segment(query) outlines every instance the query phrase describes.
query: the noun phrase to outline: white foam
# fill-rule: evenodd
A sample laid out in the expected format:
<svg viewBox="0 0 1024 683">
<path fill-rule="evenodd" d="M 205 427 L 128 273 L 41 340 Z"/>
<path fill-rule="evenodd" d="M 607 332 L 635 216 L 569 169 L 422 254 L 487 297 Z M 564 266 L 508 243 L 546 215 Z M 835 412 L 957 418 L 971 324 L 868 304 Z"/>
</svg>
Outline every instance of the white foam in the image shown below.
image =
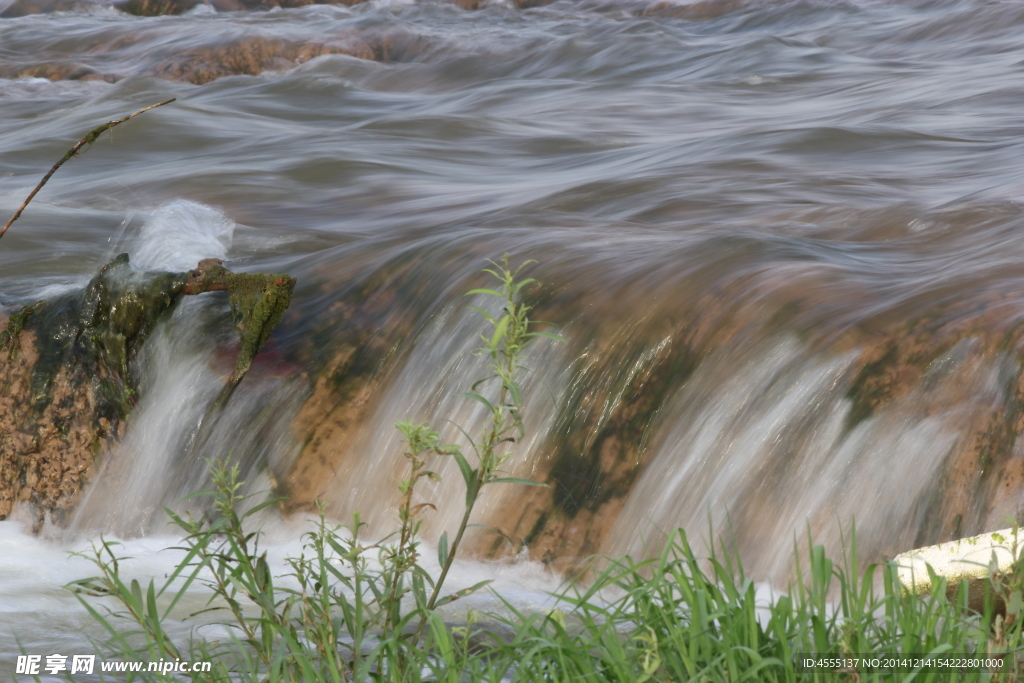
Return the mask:
<svg viewBox="0 0 1024 683">
<path fill-rule="evenodd" d="M 199 260 L 206 258 L 226 259 L 232 242 L 235 224 L 222 210 L 196 202 L 178 199 L 160 206 L 143 225 L 134 248 L 130 250 L 133 267 L 138 270 L 157 270 L 184 271 L 195 267 Z"/>
<path fill-rule="evenodd" d="M 70 542 L 32 536 L 17 521 L 0 521 L 0 671 L 13 670 L 14 659 L 22 649 L 29 654 L 92 654 L 97 652 L 89 639 L 104 640 L 105 634 L 65 585 L 73 581 L 97 575 L 97 567 L 85 558 L 70 555 L 74 552 L 87 552 L 100 538 L 83 538 Z M 527 613 L 555 608 L 558 604 L 550 593 L 558 590 L 563 580 L 536 562 L 501 563 L 481 561 L 456 561 L 445 585 L 453 592 L 483 580 L 494 580 L 492 586 L 519 611 Z M 184 556 L 180 537 L 164 534 L 128 539 L 106 538 L 119 544 L 120 570 L 122 580 L 138 579 L 144 588 L 152 577 L 158 589 Z M 312 529 L 308 523 L 273 520 L 264 527 L 266 534 L 261 538 L 260 549 L 265 551 L 276 585 L 295 585 L 285 558 L 300 555 L 302 533 Z M 211 640 L 223 637 L 222 628 L 210 623 L 223 619 L 220 613 L 182 620 L 185 615 L 205 608 L 211 592 L 197 580 L 188 590 L 164 628 L 181 646 L 186 643 L 191 631 Z M 486 590 L 445 606 L 443 618 L 461 620 L 470 609 L 478 614 L 499 613 L 511 617 L 503 602 Z M 437 577 L 436 550 L 425 545 L 421 549 L 426 570 Z M 90 604 L 117 608 L 109 599 L 89 598 Z M 158 600 L 163 605 L 169 599 L 166 595 Z"/>
<path fill-rule="evenodd" d="M 46 285 L 42 287 L 37 291 L 33 293 L 34 298 L 40 300 L 49 300 L 70 292 L 80 291 L 87 285 L 92 276 L 82 276 L 66 282 L 55 283 Z"/>
</svg>

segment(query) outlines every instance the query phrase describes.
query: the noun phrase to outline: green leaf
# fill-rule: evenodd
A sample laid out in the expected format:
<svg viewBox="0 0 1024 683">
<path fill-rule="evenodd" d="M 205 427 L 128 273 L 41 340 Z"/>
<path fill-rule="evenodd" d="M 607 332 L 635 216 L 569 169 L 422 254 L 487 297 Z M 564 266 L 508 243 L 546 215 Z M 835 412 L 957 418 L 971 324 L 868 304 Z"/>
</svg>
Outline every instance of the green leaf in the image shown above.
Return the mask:
<svg viewBox="0 0 1024 683">
<path fill-rule="evenodd" d="M 276 497 L 268 500 L 254 506 L 248 510 L 242 515 L 243 519 L 248 517 L 268 507 L 288 499 L 284 497 Z"/>
<path fill-rule="evenodd" d="M 207 489 L 194 492 L 180 498 L 178 502 L 182 502 L 196 497 L 205 496 L 216 496 L 217 490 Z"/>
<path fill-rule="evenodd" d="M 1022 590 L 1015 590 L 1011 595 L 1007 608 L 1007 613 L 1011 615 L 1019 615 L 1022 608 Z"/>
<path fill-rule="evenodd" d="M 141 588 L 139 583 L 135 578 L 131 582 L 131 596 L 134 602 L 133 607 L 140 613 L 142 612 L 143 602 Z"/>
<path fill-rule="evenodd" d="M 471 388 L 475 392 L 478 386 L 498 377 L 497 375 L 493 374 L 480 379 L 473 383 Z M 493 365 L 488 367 L 493 368 Z"/>
<path fill-rule="evenodd" d="M 509 323 L 510 317 L 506 313 L 497 324 L 495 330 L 489 343 L 490 347 L 495 347 L 504 335 Z"/>
<path fill-rule="evenodd" d="M 494 323 L 494 319 L 490 313 L 482 308 L 474 306 L 469 306 L 468 308 L 476 311 L 480 313 L 484 318 L 490 322 Z"/>
<path fill-rule="evenodd" d="M 489 411 L 494 412 L 495 408 L 491 402 L 481 395 L 477 393 L 473 392 L 463 392 L 459 394 L 459 396 L 473 399 L 483 404 Z"/>
<path fill-rule="evenodd" d="M 461 432 L 467 439 L 473 449 L 478 452 L 477 445 L 472 437 L 464 428 L 450 420 L 447 421 Z M 442 449 L 445 454 L 451 454 L 456 451 L 461 452 L 457 445 L 448 445 Z"/>
<path fill-rule="evenodd" d="M 545 482 L 538 482 L 525 479 L 508 477 L 498 478 L 491 481 L 494 483 L 500 483 L 517 484 L 540 487 L 546 487 L 550 485 Z"/>
<path fill-rule="evenodd" d="M 535 278 L 527 278 L 516 283 L 513 291 L 516 295 L 523 287 L 537 282 Z"/>
<path fill-rule="evenodd" d="M 476 479 L 476 472 L 469 464 L 460 451 L 453 451 L 451 456 L 455 459 L 463 477 L 464 481 L 468 488 Z"/>
<path fill-rule="evenodd" d="M 154 624 L 160 623 L 160 616 L 157 607 L 155 593 L 155 589 L 153 581 L 151 580 L 148 585 L 147 598 L 147 611 Z"/>
<path fill-rule="evenodd" d="M 468 524 L 466 528 L 480 528 L 495 533 L 506 541 L 515 548 L 516 544 L 513 539 L 509 535 L 494 527 L 486 525 L 473 523 L 475 524 Z"/>
<path fill-rule="evenodd" d="M 511 398 L 514 405 L 520 405 L 522 402 L 521 389 L 518 383 L 513 380 L 509 380 L 506 384 Z"/>
<path fill-rule="evenodd" d="M 466 504 L 470 509 L 475 503 L 479 490 L 480 483 L 476 477 L 476 472 L 474 469 L 474 476 L 471 481 L 467 484 L 466 499 Z"/>
<path fill-rule="evenodd" d="M 268 588 L 272 586 L 272 579 L 270 570 L 266 558 L 266 551 L 257 560 L 255 568 L 255 575 L 254 577 L 257 589 L 261 592 L 266 592 Z"/>
<path fill-rule="evenodd" d="M 477 289 L 469 290 L 465 295 L 481 294 L 485 294 L 497 296 L 504 296 L 500 293 L 492 289 L 482 288 Z"/>
<path fill-rule="evenodd" d="M 560 342 L 567 342 L 564 338 L 559 335 L 551 333 L 541 332 L 531 332 L 526 335 L 528 337 L 542 337 L 554 340 Z"/>
<path fill-rule="evenodd" d="M 448 558 L 448 538 L 447 531 L 441 535 L 438 544 L 438 554 L 439 564 L 442 568 L 446 565 Z"/>
<path fill-rule="evenodd" d="M 414 573 L 412 576 L 412 592 L 417 606 L 425 606 L 427 603 L 427 590 L 423 575 L 419 573 Z"/>
<path fill-rule="evenodd" d="M 472 586 L 443 597 L 435 603 L 435 608 L 467 596 L 475 592 L 481 588 L 491 583 L 491 580 L 484 580 Z"/>
</svg>

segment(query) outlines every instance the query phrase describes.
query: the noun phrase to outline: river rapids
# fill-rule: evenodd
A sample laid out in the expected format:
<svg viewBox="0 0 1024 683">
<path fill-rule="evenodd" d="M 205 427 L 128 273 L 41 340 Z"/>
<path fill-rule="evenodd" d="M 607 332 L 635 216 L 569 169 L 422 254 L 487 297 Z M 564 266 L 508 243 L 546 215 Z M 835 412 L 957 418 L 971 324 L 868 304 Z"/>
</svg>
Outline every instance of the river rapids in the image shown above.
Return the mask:
<svg viewBox="0 0 1024 683">
<path fill-rule="evenodd" d="M 494 487 L 473 520 L 509 535 L 475 529 L 454 581 L 465 586 L 490 575 L 519 604 L 544 606 L 563 574 L 594 554 L 655 554 L 666 530 L 684 526 L 702 548 L 718 537 L 737 551 L 754 580 L 783 589 L 793 574 L 793 550 L 810 536 L 837 557 L 855 524 L 861 558 L 876 561 L 912 548 L 1006 526 L 1024 513 L 1024 348 L 1024 5 L 1011 0 L 705 0 L 689 3 L 624 0 L 413 2 L 378 0 L 357 4 L 160 1 L 0 0 L 0 214 L 6 220 L 55 161 L 91 127 L 170 97 L 178 100 L 120 126 L 58 172 L 0 243 L 0 312 L 82 287 L 103 263 L 125 251 L 138 271 L 190 269 L 202 258 L 222 258 L 233 270 L 292 274 L 298 281 L 291 308 L 208 438 L 193 448 L 200 420 L 230 371 L 234 351 L 226 298 L 186 301 L 161 322 L 137 360 L 143 387 L 124 432 L 83 476 L 84 486 L 59 519 L 21 499 L 0 526 L 0 679 L 20 651 L 92 651 L 81 631 L 90 618 L 60 586 L 91 571 L 67 553 L 103 536 L 124 540 L 138 577 L 167 573 L 176 558 L 162 508 L 209 484 L 209 457 L 229 457 L 241 465 L 250 491 L 273 491 L 289 501 L 265 520 L 274 553 L 290 553 L 316 499 L 339 521 L 358 511 L 378 535 L 393 526 L 403 461 L 396 420 L 426 420 L 450 442 L 485 416 L 459 395 L 487 370 L 475 351 L 481 321 L 463 292 L 487 283 L 479 272 L 489 258 L 536 259 L 535 316 L 566 341 L 539 340 L 528 353 L 524 395 L 526 434 L 510 464 L 513 476 L 548 482 L 547 488 Z M 464 499 L 457 467 L 448 462 L 422 498 L 436 505 L 423 530 L 428 543 L 458 523 Z"/>
</svg>

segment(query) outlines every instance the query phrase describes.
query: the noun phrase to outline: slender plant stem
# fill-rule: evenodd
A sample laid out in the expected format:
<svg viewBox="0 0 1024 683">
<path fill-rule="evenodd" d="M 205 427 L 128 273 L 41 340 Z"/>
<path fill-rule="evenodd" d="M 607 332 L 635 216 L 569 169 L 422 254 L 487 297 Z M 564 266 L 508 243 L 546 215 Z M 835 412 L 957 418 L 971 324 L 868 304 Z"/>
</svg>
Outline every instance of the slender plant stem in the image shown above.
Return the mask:
<svg viewBox="0 0 1024 683">
<path fill-rule="evenodd" d="M 0 239 L 21 215 L 23 211 L 56 171 L 67 161 L 78 154 L 82 148 L 95 142 L 102 133 L 119 125 L 141 114 L 161 106 L 174 102 L 176 98 L 171 99 L 146 107 L 119 119 L 109 121 L 93 129 L 81 140 L 68 151 L 46 174 L 0 231 Z"/>
<path fill-rule="evenodd" d="M 464 533 L 468 525 L 472 511 L 472 507 L 467 507 L 455 538 L 452 543 L 444 566 L 438 579 L 435 584 L 434 589 L 427 605 L 427 610 L 433 610 L 442 586 L 451 567 L 455 556 Z"/>
<path fill-rule="evenodd" d="M 473 497 L 472 504 L 467 506 L 455 538 L 452 543 L 445 563 L 427 605 L 427 610 L 433 610 L 445 580 L 455 558 L 464 533 L 468 526 L 470 517 L 478 496 L 489 473 L 490 465 L 497 442 L 501 424 L 504 420 L 502 416 L 494 415 L 491 430 L 483 452 L 483 458 L 478 471 L 476 490 L 478 495 Z M 498 405 L 503 407 L 508 397 L 508 387 L 503 385 Z M 510 361 L 514 362 L 514 358 L 509 358 Z"/>
</svg>

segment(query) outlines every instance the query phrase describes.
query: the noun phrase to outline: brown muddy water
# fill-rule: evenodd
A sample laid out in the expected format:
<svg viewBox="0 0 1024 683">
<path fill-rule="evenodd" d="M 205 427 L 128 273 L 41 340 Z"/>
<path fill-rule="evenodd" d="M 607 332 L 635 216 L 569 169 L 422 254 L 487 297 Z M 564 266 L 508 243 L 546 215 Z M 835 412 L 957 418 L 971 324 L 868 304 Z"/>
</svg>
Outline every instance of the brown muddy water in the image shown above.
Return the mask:
<svg viewBox="0 0 1024 683">
<path fill-rule="evenodd" d="M 251 488 L 290 496 L 280 519 L 268 519 L 283 554 L 317 498 L 340 520 L 358 509 L 378 534 L 392 525 L 401 466 L 397 419 L 427 419 L 450 441 L 483 416 L 459 396 L 485 368 L 472 353 L 480 320 L 465 306 L 487 258 L 537 259 L 536 318 L 551 322 L 567 343 L 539 342 L 529 353 L 525 400 L 528 435 L 513 459 L 514 475 L 547 482 L 548 488 L 492 490 L 475 521 L 505 530 L 513 543 L 479 530 L 459 581 L 494 575 L 523 604 L 541 604 L 562 571 L 594 553 L 656 553 L 663 530 L 683 526 L 694 536 L 726 535 L 754 579 L 781 587 L 791 578 L 793 541 L 811 535 L 836 555 L 854 523 L 865 560 L 996 528 L 1024 512 L 1024 380 L 1021 376 L 1024 309 L 1024 5 L 1011 1 L 793 2 L 726 0 L 686 4 L 562 0 L 541 6 L 496 1 L 338 4 L 148 1 L 0 0 L 0 214 L 7 217 L 64 150 L 96 124 L 172 96 L 179 101 L 137 118 L 62 168 L 0 244 L 0 306 L 4 312 L 79 286 L 115 254 L 127 251 L 138 270 L 182 270 L 215 256 L 236 270 L 290 273 L 299 279 L 292 308 L 203 448 L 190 448 L 201 418 L 231 366 L 231 333 L 226 300 L 189 301 L 163 322 L 139 359 L 144 391 L 126 430 L 86 477 L 91 481 L 41 537 L 28 534 L 29 503 L 0 523 L 0 618 L 30 651 L 83 642 L 77 630 L 89 620 L 58 587 L 89 570 L 64 558 L 102 532 L 128 540 L 140 577 L 171 564 L 162 507 L 207 484 L 209 456 L 231 456 L 243 465 Z M 452 462 L 425 499 L 438 504 L 425 533 L 432 540 L 461 516 L 461 483 Z M 19 649 L 10 633 L 0 633 L 0 667 Z"/>
</svg>

